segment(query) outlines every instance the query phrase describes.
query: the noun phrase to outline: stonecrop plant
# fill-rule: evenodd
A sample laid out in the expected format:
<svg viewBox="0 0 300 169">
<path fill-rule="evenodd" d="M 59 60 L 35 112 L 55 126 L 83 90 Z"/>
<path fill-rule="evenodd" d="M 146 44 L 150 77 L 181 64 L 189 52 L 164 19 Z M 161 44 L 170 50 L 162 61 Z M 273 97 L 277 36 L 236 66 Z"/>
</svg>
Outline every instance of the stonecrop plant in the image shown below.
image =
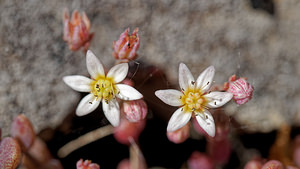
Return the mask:
<svg viewBox="0 0 300 169">
<path fill-rule="evenodd" d="M 155 95 L 168 105 L 175 106 L 179 107 L 174 113 L 168 123 L 167 130 L 171 132 L 179 129 L 185 125 L 189 121 L 192 116 L 195 116 L 199 124 L 206 132 L 206 133 L 212 137 L 214 137 L 215 133 L 215 127 L 214 120 L 211 114 L 208 110 L 208 108 L 217 108 L 222 106 L 232 99 L 233 94 L 227 92 L 209 91 L 210 87 L 212 83 L 215 71 L 215 67 L 211 66 L 204 70 L 198 77 L 196 81 L 190 71 L 184 63 L 180 63 L 179 68 L 179 81 L 180 91 L 172 89 L 162 90 L 155 91 Z"/>
<path fill-rule="evenodd" d="M 99 105 L 101 101 L 103 110 L 106 117 L 113 126 L 118 126 L 120 122 L 120 109 L 119 104 L 116 98 L 124 100 L 135 100 L 143 98 L 142 94 L 132 87 L 128 85 L 119 83 L 124 80 L 127 75 L 128 71 L 128 64 L 126 63 L 117 64 L 109 70 L 106 75 L 102 63 L 97 58 L 91 51 L 87 51 L 86 58 L 86 63 L 88 71 L 92 79 L 82 76 L 78 75 L 68 76 L 63 77 L 63 81 L 69 86 L 73 89 L 80 92 L 91 92 L 81 100 L 76 110 L 76 113 L 79 117 L 85 115 L 95 110 Z"/>
<path fill-rule="evenodd" d="M 120 162 L 117 168 L 146 169 L 147 165 L 142 152 L 138 145 L 139 137 L 146 127 L 147 118 L 154 113 L 150 106 L 139 91 L 134 88 L 134 79 L 135 73 L 128 75 L 130 62 L 138 58 L 137 51 L 140 45 L 139 29 L 135 28 L 131 36 L 128 28 L 120 35 L 119 39 L 113 42 L 112 55 L 117 63 L 110 70 L 106 71 L 102 63 L 89 48 L 93 35 L 90 31 L 91 23 L 84 11 L 81 15 L 76 9 L 70 18 L 68 9 L 63 9 L 63 39 L 72 51 L 76 51 L 82 48 L 86 51 L 86 66 L 90 77 L 79 75 L 64 76 L 63 81 L 75 91 L 89 93 L 82 98 L 76 109 L 76 116 L 84 116 L 94 111 L 101 104 L 105 116 L 111 125 L 103 126 L 85 134 L 61 147 L 57 152 L 58 157 L 63 158 L 67 156 L 73 151 L 85 145 L 108 135 L 112 134 L 117 142 L 129 146 L 130 157 Z M 160 100 L 169 105 L 178 107 L 169 120 L 166 131 L 166 135 L 170 142 L 177 144 L 185 142 L 190 136 L 192 130 L 199 134 L 204 135 L 208 142 L 206 146 L 206 153 L 194 151 L 186 163 L 187 167 L 191 169 L 205 168 L 212 169 L 219 165 L 225 164 L 229 159 L 232 148 L 229 137 L 229 123 L 223 109 L 218 109 L 232 100 L 239 105 L 247 103 L 252 97 L 254 87 L 248 83 L 247 78 L 236 78 L 235 74 L 222 86 L 212 86 L 215 72 L 214 66 L 209 66 L 195 79 L 187 66 L 183 63 L 179 63 L 178 79 L 180 90 L 170 89 L 158 90 L 150 94 L 156 95 Z M 23 114 L 16 117 L 12 124 L 10 136 L 1 140 L 1 127 L 0 131 L 0 169 L 14 169 L 18 167 L 32 168 L 63 169 L 62 164 L 57 160 L 53 158 L 45 143 L 33 130 L 33 126 L 27 117 Z M 78 169 L 100 169 L 100 165 L 82 157 L 74 166 Z M 262 161 L 251 161 L 244 167 L 247 169 L 254 168 L 253 165 L 259 165 L 256 168 L 270 168 L 275 165 L 283 168 L 282 163 L 275 161 L 267 162 L 264 166 Z M 300 151 L 300 136 L 298 137 L 296 147 Z M 219 108 L 215 111 L 209 112 L 212 108 Z M 295 158 L 300 156 L 299 154 L 294 153 Z M 300 164 L 300 160 L 294 160 Z M 191 123 L 190 118 L 194 118 Z"/>
</svg>

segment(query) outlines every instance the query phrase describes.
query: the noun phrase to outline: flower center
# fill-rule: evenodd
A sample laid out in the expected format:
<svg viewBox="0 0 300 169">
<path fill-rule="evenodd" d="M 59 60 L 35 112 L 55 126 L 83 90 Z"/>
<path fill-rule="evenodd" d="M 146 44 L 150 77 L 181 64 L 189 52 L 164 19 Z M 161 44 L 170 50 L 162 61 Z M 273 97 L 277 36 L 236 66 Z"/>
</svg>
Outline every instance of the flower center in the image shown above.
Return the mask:
<svg viewBox="0 0 300 169">
<path fill-rule="evenodd" d="M 91 84 L 92 89 L 91 92 L 97 99 L 102 99 L 107 103 L 113 98 L 115 98 L 115 96 L 118 92 L 118 91 L 113 80 L 113 79 L 101 76 L 98 78 L 94 80 Z"/>
<path fill-rule="evenodd" d="M 181 98 L 181 102 L 183 103 L 184 107 L 183 107 L 186 112 L 197 112 L 199 113 L 204 111 L 207 101 L 203 95 L 203 94 L 200 89 L 189 89 L 185 91 L 182 91 L 184 95 Z"/>
</svg>

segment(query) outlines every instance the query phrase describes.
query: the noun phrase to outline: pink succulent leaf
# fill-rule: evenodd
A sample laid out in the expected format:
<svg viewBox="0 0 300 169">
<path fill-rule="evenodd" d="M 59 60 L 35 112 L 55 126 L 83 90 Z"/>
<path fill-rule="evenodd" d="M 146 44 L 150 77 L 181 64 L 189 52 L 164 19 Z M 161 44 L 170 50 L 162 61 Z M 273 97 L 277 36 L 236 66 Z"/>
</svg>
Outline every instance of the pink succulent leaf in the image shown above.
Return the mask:
<svg viewBox="0 0 300 169">
<path fill-rule="evenodd" d="M 9 137 L 5 137 L 0 143 L 0 168 L 3 169 L 16 169 L 19 164 L 21 160 L 21 149 L 16 139 Z"/>
<path fill-rule="evenodd" d="M 36 134 L 35 133 L 32 125 L 28 118 L 23 114 L 20 114 L 14 119 L 11 125 L 11 136 L 15 138 L 19 143 L 22 148 L 23 151 L 27 151 L 32 145 L 35 139 Z"/>
</svg>

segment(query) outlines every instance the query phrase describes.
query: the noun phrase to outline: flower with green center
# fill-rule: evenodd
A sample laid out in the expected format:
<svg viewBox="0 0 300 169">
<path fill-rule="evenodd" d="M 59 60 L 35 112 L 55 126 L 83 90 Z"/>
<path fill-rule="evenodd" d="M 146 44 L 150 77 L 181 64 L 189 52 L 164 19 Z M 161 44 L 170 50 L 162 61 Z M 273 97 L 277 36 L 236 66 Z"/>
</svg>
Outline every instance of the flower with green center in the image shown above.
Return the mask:
<svg viewBox="0 0 300 169">
<path fill-rule="evenodd" d="M 206 133 L 212 137 L 214 137 L 215 133 L 215 127 L 214 120 L 211 114 L 208 110 L 208 108 L 217 108 L 222 106 L 232 99 L 232 94 L 227 92 L 217 92 L 219 91 L 211 92 L 209 90 L 214 76 L 215 70 L 213 66 L 209 67 L 200 74 L 196 81 L 194 79 L 190 71 L 185 64 L 181 63 L 179 66 L 179 83 L 181 91 L 176 90 L 172 89 L 162 90 L 155 91 L 155 95 L 159 98 L 164 102 L 172 106 L 179 106 L 179 107 L 170 118 L 167 128 L 168 133 L 176 130 L 184 126 L 190 119 L 193 115 L 196 117 L 197 121 L 202 128 L 206 131 Z"/>
<path fill-rule="evenodd" d="M 119 105 L 116 99 L 117 98 L 124 100 L 135 100 L 143 98 L 142 94 L 132 87 L 128 85 L 122 84 L 117 84 L 124 80 L 127 75 L 128 71 L 128 64 L 124 63 L 116 65 L 110 69 L 106 75 L 103 67 L 101 63 L 97 58 L 91 51 L 87 51 L 86 60 L 87 67 L 88 71 L 91 76 L 91 79 L 83 76 L 77 75 L 67 76 L 63 77 L 63 81 L 69 86 L 73 89 L 80 92 L 91 92 L 81 100 L 76 110 L 76 114 L 79 116 L 85 115 L 95 110 L 102 100 L 102 106 L 104 113 L 106 117 L 113 126 L 118 126 L 120 122 L 120 110 Z"/>
</svg>

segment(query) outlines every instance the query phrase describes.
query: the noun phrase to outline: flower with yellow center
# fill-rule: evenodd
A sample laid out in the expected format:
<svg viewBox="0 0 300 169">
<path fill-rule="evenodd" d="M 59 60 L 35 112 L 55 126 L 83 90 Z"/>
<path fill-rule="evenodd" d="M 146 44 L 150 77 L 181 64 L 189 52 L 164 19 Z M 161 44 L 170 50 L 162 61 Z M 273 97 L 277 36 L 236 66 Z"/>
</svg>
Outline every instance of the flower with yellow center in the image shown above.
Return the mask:
<svg viewBox="0 0 300 169">
<path fill-rule="evenodd" d="M 116 65 L 110 69 L 106 75 L 103 67 L 101 63 L 97 58 L 91 51 L 87 51 L 86 60 L 87 67 L 88 71 L 91 76 L 91 79 L 83 76 L 77 75 L 67 76 L 63 77 L 63 81 L 69 86 L 73 89 L 80 92 L 91 92 L 81 100 L 76 110 L 76 115 L 81 116 L 85 115 L 95 110 L 102 100 L 102 106 L 104 113 L 106 117 L 110 122 L 114 126 L 118 126 L 120 122 L 120 110 L 119 105 L 116 99 L 117 98 L 124 100 L 135 100 L 143 98 L 142 94 L 132 87 L 128 85 L 122 84 L 117 84 L 124 80 L 127 75 L 128 71 L 128 64 L 124 63 Z"/>
<path fill-rule="evenodd" d="M 195 81 L 190 71 L 185 64 L 181 63 L 179 66 L 179 83 L 181 91 L 176 90 L 172 89 L 162 90 L 155 91 L 155 95 L 159 98 L 164 102 L 172 106 L 179 106 L 179 107 L 170 118 L 167 128 L 168 133 L 176 130 L 184 126 L 189 121 L 193 114 L 194 114 L 199 124 L 206 132 L 206 133 L 212 137 L 214 137 L 215 133 L 215 127 L 214 120 L 211 114 L 207 109 L 210 108 L 217 108 L 222 106 L 232 99 L 232 94 L 227 92 L 209 92 L 210 85 L 211 86 L 215 71 L 213 65 L 204 70 Z"/>
</svg>

